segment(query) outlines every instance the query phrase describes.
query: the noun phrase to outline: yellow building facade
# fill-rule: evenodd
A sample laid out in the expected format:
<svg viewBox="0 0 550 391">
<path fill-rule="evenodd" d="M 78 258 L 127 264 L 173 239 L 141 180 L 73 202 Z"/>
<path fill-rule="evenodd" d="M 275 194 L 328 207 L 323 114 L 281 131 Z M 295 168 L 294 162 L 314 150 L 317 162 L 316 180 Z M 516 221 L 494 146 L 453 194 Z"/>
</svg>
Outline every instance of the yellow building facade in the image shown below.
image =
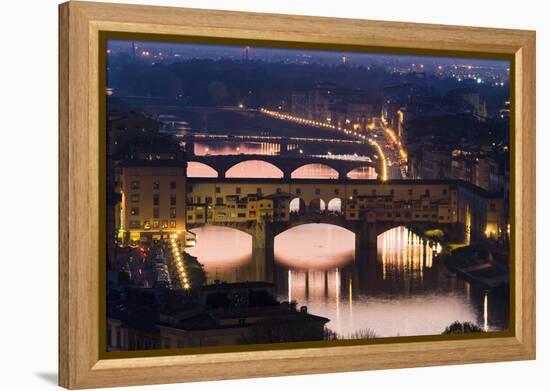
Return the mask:
<svg viewBox="0 0 550 391">
<path fill-rule="evenodd" d="M 186 182 L 185 167 L 181 162 L 153 161 L 152 162 L 126 163 L 117 168 L 117 185 L 122 197 L 118 212 L 118 223 L 119 237 L 132 242 L 151 239 L 158 239 L 175 232 L 184 232 L 186 227 L 185 218 L 186 206 L 185 193 Z"/>
</svg>

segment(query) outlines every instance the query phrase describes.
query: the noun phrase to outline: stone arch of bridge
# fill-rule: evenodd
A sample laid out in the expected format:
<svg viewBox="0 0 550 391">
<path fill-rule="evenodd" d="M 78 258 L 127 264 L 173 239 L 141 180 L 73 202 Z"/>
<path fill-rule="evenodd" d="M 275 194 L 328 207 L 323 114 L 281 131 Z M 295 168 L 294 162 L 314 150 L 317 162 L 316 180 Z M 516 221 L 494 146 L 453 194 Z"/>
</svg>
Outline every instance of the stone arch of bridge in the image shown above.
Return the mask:
<svg viewBox="0 0 550 391">
<path fill-rule="evenodd" d="M 192 160 L 187 162 L 187 167 L 186 174 L 188 178 L 198 177 L 202 178 L 209 177 L 219 177 L 219 170 L 212 166 L 208 164 L 201 162 Z"/>
<path fill-rule="evenodd" d="M 290 179 L 303 179 L 301 178 L 310 179 L 340 179 L 340 174 L 339 170 L 331 165 L 324 163 L 306 163 L 293 168 L 290 174 Z M 322 173 L 323 169 L 329 171 Z"/>
<path fill-rule="evenodd" d="M 283 170 L 275 164 L 269 161 L 258 158 L 253 158 L 255 159 L 246 160 L 235 163 L 227 168 L 224 173 L 224 177 L 229 178 L 282 178 L 285 176 Z M 251 166 L 253 165 L 258 165 L 255 167 Z M 256 169 L 256 172 L 253 170 Z"/>
</svg>

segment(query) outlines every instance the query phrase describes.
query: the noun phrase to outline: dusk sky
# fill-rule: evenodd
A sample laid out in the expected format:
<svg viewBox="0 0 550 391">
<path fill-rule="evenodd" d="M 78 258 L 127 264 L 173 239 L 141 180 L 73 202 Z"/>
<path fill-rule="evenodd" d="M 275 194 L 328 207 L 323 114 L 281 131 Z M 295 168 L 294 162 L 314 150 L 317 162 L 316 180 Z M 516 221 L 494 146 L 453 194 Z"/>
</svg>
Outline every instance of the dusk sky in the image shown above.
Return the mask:
<svg viewBox="0 0 550 391">
<path fill-rule="evenodd" d="M 282 49 L 251 46 L 249 56 L 250 60 L 258 60 L 278 62 L 283 61 L 290 61 L 295 62 L 301 60 L 311 63 L 337 64 L 341 62 L 342 56 L 346 56 L 349 63 L 356 65 L 395 65 L 411 63 L 421 63 L 428 68 L 440 65 L 468 65 L 490 67 L 498 69 L 505 69 L 509 67 L 509 62 L 501 60 L 491 60 L 463 58 L 416 56 L 353 52 L 347 52 L 297 49 Z M 179 56 L 183 59 L 188 58 L 210 58 L 214 59 L 227 58 L 242 58 L 244 47 L 240 45 L 236 46 L 230 45 L 215 45 L 172 43 L 167 43 L 151 41 L 134 41 L 137 46 L 138 52 L 145 51 L 151 52 L 151 56 L 161 53 L 165 56 Z M 108 40 L 108 48 L 115 52 L 123 52 L 132 53 L 132 41 Z M 164 57 L 165 61 L 170 59 Z"/>
</svg>

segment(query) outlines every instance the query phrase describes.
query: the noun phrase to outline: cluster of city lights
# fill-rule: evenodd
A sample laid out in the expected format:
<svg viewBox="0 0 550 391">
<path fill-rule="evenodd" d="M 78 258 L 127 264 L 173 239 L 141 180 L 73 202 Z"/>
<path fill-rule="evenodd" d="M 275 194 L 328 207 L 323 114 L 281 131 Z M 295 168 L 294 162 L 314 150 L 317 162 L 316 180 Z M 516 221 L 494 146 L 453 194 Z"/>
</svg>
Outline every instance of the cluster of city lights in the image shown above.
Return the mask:
<svg viewBox="0 0 550 391">
<path fill-rule="evenodd" d="M 290 121 L 309 126 L 329 129 L 339 131 L 351 136 L 353 136 L 366 141 L 377 149 L 381 162 L 382 171 L 381 176 L 381 180 L 385 182 L 388 178 L 387 173 L 387 163 L 386 158 L 381 146 L 373 139 L 367 137 L 367 135 L 351 130 L 346 129 L 332 124 L 295 116 L 275 111 L 273 111 L 262 108 L 259 111 L 264 114 L 278 119 Z"/>
<path fill-rule="evenodd" d="M 191 288 L 191 286 L 185 269 L 185 265 L 182 258 L 180 251 L 179 240 L 179 236 L 180 235 L 176 234 L 171 235 L 169 243 L 172 250 L 172 257 L 174 261 L 179 277 L 182 287 L 187 290 Z"/>
<path fill-rule="evenodd" d="M 391 128 L 387 127 L 384 127 L 385 131 L 388 136 L 391 140 L 397 147 L 399 152 L 400 158 L 404 161 L 408 160 L 407 159 L 407 154 L 404 148 L 403 147 L 401 142 L 397 137 Z"/>
<path fill-rule="evenodd" d="M 373 139 L 369 139 L 369 142 L 372 146 L 376 148 L 380 157 L 381 161 L 382 172 L 381 173 L 381 179 L 382 181 L 386 181 L 388 179 L 386 158 L 383 151 L 381 146 L 375 141 Z"/>
</svg>

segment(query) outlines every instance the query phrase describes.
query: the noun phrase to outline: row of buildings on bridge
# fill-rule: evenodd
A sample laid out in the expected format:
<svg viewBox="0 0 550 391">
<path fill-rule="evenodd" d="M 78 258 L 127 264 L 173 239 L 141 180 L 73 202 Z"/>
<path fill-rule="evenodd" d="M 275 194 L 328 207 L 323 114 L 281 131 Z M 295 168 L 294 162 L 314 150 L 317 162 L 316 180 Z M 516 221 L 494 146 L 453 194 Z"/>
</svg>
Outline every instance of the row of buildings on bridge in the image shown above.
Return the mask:
<svg viewBox="0 0 550 391">
<path fill-rule="evenodd" d="M 146 160 L 125 162 L 117 167 L 117 189 L 121 195 L 121 202 L 116 206 L 115 221 L 120 239 L 127 241 L 150 241 L 178 231 L 184 232 L 189 225 L 274 222 L 286 223 L 305 215 L 309 217 L 328 215 L 338 217 L 344 222 L 357 222 L 366 219 L 399 225 L 421 224 L 434 227 L 460 225 L 465 237 L 478 238 L 486 236 L 501 237 L 505 232 L 504 204 L 503 199 L 467 182 L 452 180 L 397 180 L 384 182 L 375 180 L 270 179 L 244 178 L 186 178 L 185 162 L 179 161 Z"/>
</svg>

